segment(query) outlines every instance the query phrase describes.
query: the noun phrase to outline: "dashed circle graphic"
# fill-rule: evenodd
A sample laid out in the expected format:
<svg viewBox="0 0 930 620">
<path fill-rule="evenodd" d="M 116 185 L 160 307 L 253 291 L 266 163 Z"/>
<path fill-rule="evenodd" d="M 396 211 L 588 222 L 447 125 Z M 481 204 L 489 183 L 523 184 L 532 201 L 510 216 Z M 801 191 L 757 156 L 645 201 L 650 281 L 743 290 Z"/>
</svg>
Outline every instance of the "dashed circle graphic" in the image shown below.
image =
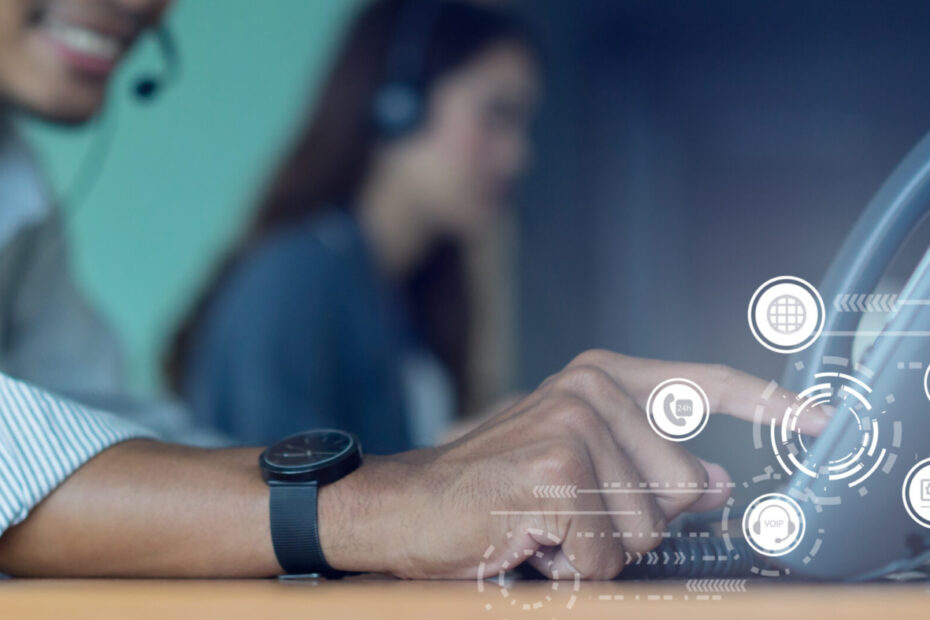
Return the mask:
<svg viewBox="0 0 930 620">
<path fill-rule="evenodd" d="M 734 497 L 729 497 L 723 508 L 721 522 L 721 533 L 726 549 L 732 553 L 737 553 L 738 547 L 733 541 L 743 539 L 743 514 L 736 509 Z M 783 480 L 783 475 L 771 467 L 766 467 L 762 473 L 741 484 L 742 488 L 747 490 L 750 496 L 767 496 L 773 484 Z M 819 528 L 815 531 L 806 530 L 791 550 L 805 553 L 801 561 L 806 564 L 812 561 L 821 548 L 826 532 L 824 528 Z M 789 577 L 792 571 L 787 567 L 780 567 L 771 563 L 770 556 L 753 554 L 749 572 L 756 576 L 770 578 Z M 800 506 L 811 502 L 815 511 L 820 512 L 824 509 L 820 499 L 808 492 L 806 495 L 797 495 L 792 498 Z"/>
<path fill-rule="evenodd" d="M 499 595 L 483 604 L 486 612 L 496 612 L 501 619 L 515 617 L 521 613 L 534 612 L 546 608 L 571 610 L 578 599 L 581 583 L 581 574 L 575 571 L 568 575 L 560 575 L 557 569 L 552 569 L 552 560 L 546 561 L 552 577 L 545 594 L 536 598 L 522 599 L 515 595 L 510 583 L 507 572 L 531 558 L 544 559 L 546 555 L 538 548 L 525 548 L 512 552 L 500 562 L 501 570 L 497 575 L 488 575 L 488 563 L 497 549 L 491 544 L 484 553 L 476 571 L 477 590 L 481 594 L 494 591 Z M 534 528 L 528 528 L 526 532 L 536 537 L 551 540 L 553 546 L 561 544 L 561 540 L 557 535 Z M 515 536 L 512 531 L 505 534 L 508 540 Z M 574 560 L 574 556 L 569 556 L 569 560 Z"/>
<path fill-rule="evenodd" d="M 812 479 L 845 484 L 851 488 L 859 487 L 861 496 L 865 494 L 866 482 L 875 474 L 887 474 L 895 464 L 902 441 L 903 431 L 902 422 L 887 415 L 888 409 L 896 402 L 893 394 L 876 394 L 867 382 L 875 373 L 860 363 L 851 372 L 849 359 L 826 355 L 822 360 L 821 371 L 813 374 L 813 383 L 800 392 L 793 401 L 784 399 L 782 417 L 763 422 L 766 405 L 759 404 L 756 408 L 753 424 L 753 448 L 771 452 L 783 472 L 789 476 L 799 472 Z M 846 454 L 820 462 L 811 453 L 810 438 L 800 432 L 801 422 L 815 410 L 826 405 L 836 406 L 834 417 L 841 416 L 858 431 L 859 439 Z M 774 381 L 768 384 L 761 395 L 763 401 L 770 401 L 776 393 L 785 398 Z M 805 371 L 802 361 L 794 365 L 795 372 Z"/>
</svg>

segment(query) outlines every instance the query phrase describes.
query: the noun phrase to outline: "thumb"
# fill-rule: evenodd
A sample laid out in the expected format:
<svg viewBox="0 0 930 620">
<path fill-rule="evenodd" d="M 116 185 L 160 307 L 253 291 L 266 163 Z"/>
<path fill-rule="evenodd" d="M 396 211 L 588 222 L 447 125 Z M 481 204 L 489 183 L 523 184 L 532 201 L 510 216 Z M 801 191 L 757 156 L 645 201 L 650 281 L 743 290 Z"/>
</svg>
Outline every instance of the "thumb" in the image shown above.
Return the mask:
<svg viewBox="0 0 930 620">
<path fill-rule="evenodd" d="M 702 494 L 700 498 L 686 510 L 690 512 L 700 512 L 719 508 L 725 504 L 731 493 L 731 489 L 729 485 L 731 478 L 725 468 L 718 464 L 708 462 L 702 459 L 699 459 L 707 472 L 708 492 Z"/>
</svg>

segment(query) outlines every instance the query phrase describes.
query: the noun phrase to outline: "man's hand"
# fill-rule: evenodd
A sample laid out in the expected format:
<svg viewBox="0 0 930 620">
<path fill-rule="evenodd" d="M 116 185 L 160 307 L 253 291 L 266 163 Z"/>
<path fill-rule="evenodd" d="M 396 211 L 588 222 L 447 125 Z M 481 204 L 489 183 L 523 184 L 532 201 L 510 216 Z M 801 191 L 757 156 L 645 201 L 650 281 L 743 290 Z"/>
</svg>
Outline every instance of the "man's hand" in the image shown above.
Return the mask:
<svg viewBox="0 0 930 620">
<path fill-rule="evenodd" d="M 712 411 L 751 420 L 761 405 L 765 423 L 778 418 L 796 395 L 780 388 L 768 399 L 761 398 L 767 382 L 723 366 L 674 363 L 637 359 L 602 351 L 585 352 L 530 395 L 449 445 L 368 461 L 365 466 L 343 480 L 322 489 L 320 503 L 321 538 L 327 559 L 337 568 L 386 572 L 400 577 L 475 578 L 480 562 L 486 562 L 485 575 L 493 575 L 527 548 L 542 552 L 528 560 L 544 574 L 604 579 L 613 578 L 622 570 L 625 552 L 645 552 L 657 545 L 668 521 L 685 510 L 707 510 L 724 504 L 729 492 L 721 483 L 730 480 L 722 467 L 702 462 L 678 444 L 659 437 L 649 426 L 643 408 L 651 390 L 663 380 L 678 377 L 694 380 L 706 391 Z M 579 490 L 576 498 L 534 498 L 535 485 L 573 485 Z M 802 431 L 817 434 L 830 418 L 825 410 L 800 420 Z M 659 484 L 648 492 L 597 492 L 615 482 L 638 489 L 641 482 Z M 493 545 L 494 550 L 487 559 L 482 555 Z"/>
<path fill-rule="evenodd" d="M 320 490 L 319 523 L 324 554 L 335 568 L 388 573 L 403 577 L 474 578 L 482 561 L 489 577 L 528 548 L 542 553 L 528 560 L 547 575 L 611 578 L 623 568 L 624 551 L 643 552 L 660 540 L 651 536 L 682 511 L 714 508 L 726 500 L 726 491 L 715 484 L 729 479 L 722 467 L 703 463 L 676 443 L 662 439 L 651 430 L 642 409 L 653 387 L 667 378 L 691 378 L 706 391 L 713 411 L 751 419 L 761 405 L 764 423 L 778 418 L 795 394 L 782 390 L 763 401 L 765 382 L 725 367 L 650 361 L 595 351 L 583 354 L 535 391 L 461 438 L 445 446 L 387 457 L 367 457 L 365 465 L 345 478 Z M 138 440 L 111 447 L 85 464 L 36 507 L 24 521 L 0 535 L 0 573 L 41 576 L 155 576 L 178 577 L 260 576 L 281 573 L 271 546 L 268 512 L 269 493 L 258 468 L 259 447 L 211 451 Z M 575 485 L 579 491 L 576 498 L 534 498 L 535 485 Z M 613 483 L 659 482 L 653 493 L 594 493 Z M 800 420 L 802 432 L 817 434 L 829 418 L 826 411 Z"/>
</svg>

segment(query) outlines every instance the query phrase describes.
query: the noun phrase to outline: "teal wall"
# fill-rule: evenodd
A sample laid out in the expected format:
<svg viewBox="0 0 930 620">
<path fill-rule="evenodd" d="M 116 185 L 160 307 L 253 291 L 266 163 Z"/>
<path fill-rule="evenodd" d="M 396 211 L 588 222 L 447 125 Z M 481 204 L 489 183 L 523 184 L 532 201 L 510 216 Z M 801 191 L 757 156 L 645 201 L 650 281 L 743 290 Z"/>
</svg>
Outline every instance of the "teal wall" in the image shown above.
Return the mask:
<svg viewBox="0 0 930 620">
<path fill-rule="evenodd" d="M 139 103 L 129 94 L 135 77 L 162 67 L 152 40 L 141 43 L 113 83 L 106 122 L 115 123 L 115 132 L 101 175 L 83 202 L 65 206 L 77 277 L 86 294 L 116 326 L 124 341 L 133 386 L 150 393 L 160 388 L 159 361 L 166 338 L 209 272 L 221 248 L 233 237 L 324 74 L 345 22 L 357 5 L 357 0 L 179 0 L 168 18 L 182 54 L 182 78 L 151 103 Z M 25 130 L 47 169 L 53 186 L 64 195 L 98 129 L 66 130 L 30 122 Z"/>
</svg>

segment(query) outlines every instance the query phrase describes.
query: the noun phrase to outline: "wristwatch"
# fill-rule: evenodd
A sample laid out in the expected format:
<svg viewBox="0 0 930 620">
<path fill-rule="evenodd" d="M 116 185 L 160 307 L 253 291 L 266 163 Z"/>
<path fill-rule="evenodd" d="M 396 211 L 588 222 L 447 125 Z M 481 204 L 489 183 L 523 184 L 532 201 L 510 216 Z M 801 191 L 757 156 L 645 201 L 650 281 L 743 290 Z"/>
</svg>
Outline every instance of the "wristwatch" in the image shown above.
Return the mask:
<svg viewBox="0 0 930 620">
<path fill-rule="evenodd" d="M 320 487 L 345 477 L 361 465 L 362 457 L 360 442 L 354 434 L 337 430 L 313 430 L 290 436 L 267 448 L 259 458 L 263 477 L 270 487 L 270 526 L 274 551 L 281 567 L 290 574 L 316 574 L 330 578 L 342 577 L 348 573 L 335 570 L 327 563 L 321 547 L 318 525 L 317 494 Z"/>
</svg>

